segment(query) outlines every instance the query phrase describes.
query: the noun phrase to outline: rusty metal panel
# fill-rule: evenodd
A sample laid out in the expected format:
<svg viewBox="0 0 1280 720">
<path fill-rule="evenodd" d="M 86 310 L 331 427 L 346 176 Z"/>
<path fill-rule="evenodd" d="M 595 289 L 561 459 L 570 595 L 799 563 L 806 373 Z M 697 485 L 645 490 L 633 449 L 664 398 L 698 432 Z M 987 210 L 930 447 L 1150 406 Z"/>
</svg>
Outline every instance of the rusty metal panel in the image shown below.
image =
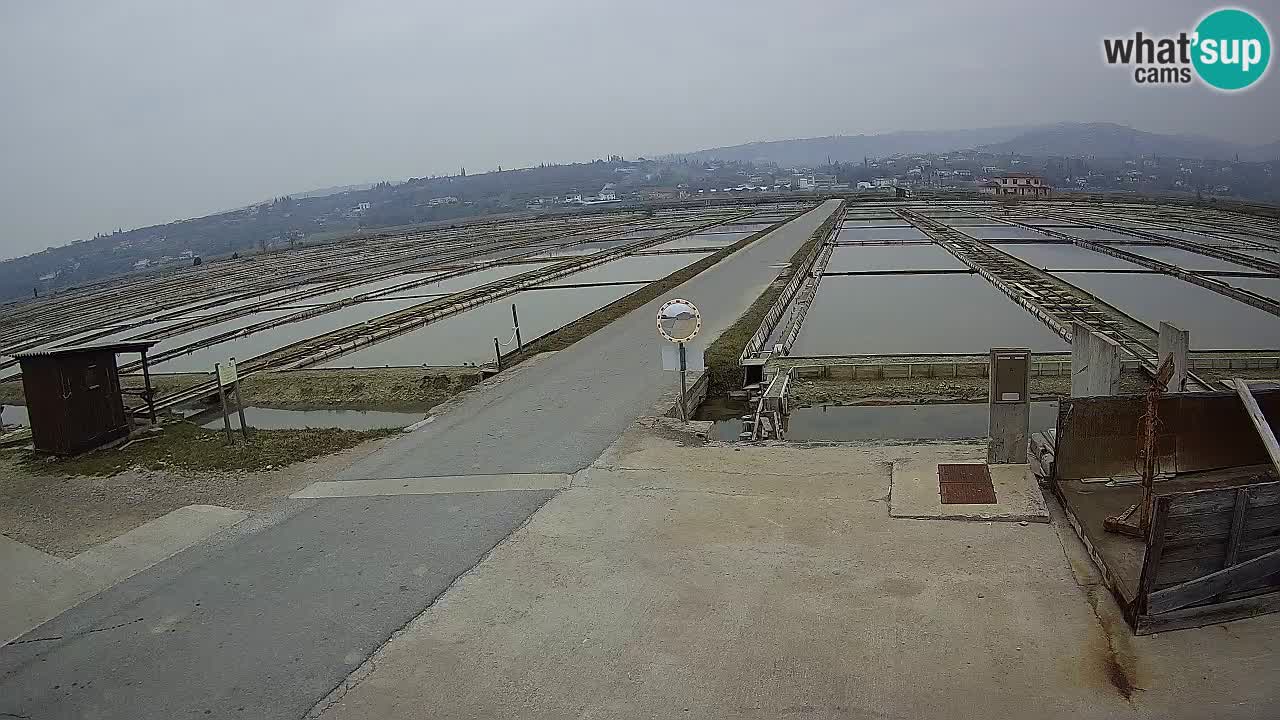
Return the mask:
<svg viewBox="0 0 1280 720">
<path fill-rule="evenodd" d="M 1060 480 L 1135 474 L 1138 466 L 1139 427 L 1145 410 L 1145 397 L 1137 395 L 1071 398 L 1060 400 L 1056 434 L 1055 473 Z M 1174 438 L 1167 433 L 1161 433 L 1156 440 L 1162 468 L 1172 469 Z"/>
<path fill-rule="evenodd" d="M 1270 462 L 1236 393 L 1183 393 L 1162 398 L 1159 407 L 1160 428 L 1157 436 L 1158 471 L 1164 473 L 1185 473 Z M 1137 395 L 1063 399 L 1059 402 L 1054 473 L 1060 480 L 1136 474 L 1139 467 L 1139 437 L 1146 397 Z M 1280 391 L 1263 391 L 1255 394 L 1264 413 L 1274 427 L 1280 419 Z"/>
<path fill-rule="evenodd" d="M 939 464 L 938 469 L 939 487 L 942 504 L 991 504 L 997 502 L 989 468 L 986 464 Z"/>
<path fill-rule="evenodd" d="M 941 504 L 947 505 L 954 504 L 993 504 L 997 502 L 993 487 L 989 483 L 985 486 L 978 483 L 942 483 L 940 487 Z"/>
<path fill-rule="evenodd" d="M 985 464 L 967 463 L 969 464 L 938 464 L 938 470 L 939 484 L 954 483 L 981 483 L 992 484 L 989 467 Z"/>
<path fill-rule="evenodd" d="M 1269 463 L 1269 458 L 1238 396 L 1232 394 L 1208 396 L 1194 395 L 1176 398 L 1178 408 L 1173 415 L 1176 420 L 1175 431 L 1178 435 L 1177 468 L 1179 472 L 1187 472 L 1263 463 Z M 1274 425 L 1280 397 L 1274 393 L 1258 396 L 1259 405 Z"/>
</svg>

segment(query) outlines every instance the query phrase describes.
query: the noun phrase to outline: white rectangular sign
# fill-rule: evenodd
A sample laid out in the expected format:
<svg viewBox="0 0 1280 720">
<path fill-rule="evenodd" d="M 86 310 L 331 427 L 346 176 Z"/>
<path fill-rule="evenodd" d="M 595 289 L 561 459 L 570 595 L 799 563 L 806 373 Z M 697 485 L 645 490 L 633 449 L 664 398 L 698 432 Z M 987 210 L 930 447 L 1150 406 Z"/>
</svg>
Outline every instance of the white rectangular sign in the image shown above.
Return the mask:
<svg viewBox="0 0 1280 720">
<path fill-rule="evenodd" d="M 662 360 L 663 370 L 674 371 L 680 371 L 679 354 L 679 346 L 673 343 L 662 343 Z M 686 345 L 686 370 L 692 372 L 705 370 L 704 352 L 702 346 Z"/>
<path fill-rule="evenodd" d="M 234 358 L 229 358 L 228 360 L 217 365 L 217 371 L 219 384 L 223 386 L 234 384 L 238 378 L 236 362 Z"/>
</svg>

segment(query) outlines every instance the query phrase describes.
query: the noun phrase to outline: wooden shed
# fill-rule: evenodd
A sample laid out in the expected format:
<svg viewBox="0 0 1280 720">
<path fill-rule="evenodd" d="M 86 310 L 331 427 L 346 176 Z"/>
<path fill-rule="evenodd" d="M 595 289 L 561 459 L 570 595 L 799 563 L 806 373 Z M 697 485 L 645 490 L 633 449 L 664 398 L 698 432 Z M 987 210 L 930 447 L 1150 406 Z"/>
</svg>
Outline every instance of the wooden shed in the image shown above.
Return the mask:
<svg viewBox="0 0 1280 720">
<path fill-rule="evenodd" d="M 1136 635 L 1201 626 L 1280 610 L 1280 477 L 1267 449 L 1273 427 L 1280 427 L 1280 389 L 1251 393 L 1268 439 L 1262 439 L 1239 392 L 1183 392 L 1160 398 L 1154 460 L 1158 476 L 1153 485 L 1149 526 L 1142 538 L 1108 531 L 1106 520 L 1143 501 L 1143 489 L 1133 473 L 1142 464 L 1136 437 L 1146 408 L 1146 398 L 1136 395 L 1069 398 L 1060 401 L 1050 471 L 1052 485 L 1070 523 L 1101 572 Z"/>
<path fill-rule="evenodd" d="M 28 414 L 35 450 L 62 455 L 70 455 L 93 449 L 128 436 L 132 422 L 125 408 L 116 357 L 117 353 L 142 353 L 145 389 L 140 394 L 150 406 L 152 396 L 145 352 L 157 341 L 139 341 L 33 350 L 17 354 L 21 367 Z"/>
</svg>

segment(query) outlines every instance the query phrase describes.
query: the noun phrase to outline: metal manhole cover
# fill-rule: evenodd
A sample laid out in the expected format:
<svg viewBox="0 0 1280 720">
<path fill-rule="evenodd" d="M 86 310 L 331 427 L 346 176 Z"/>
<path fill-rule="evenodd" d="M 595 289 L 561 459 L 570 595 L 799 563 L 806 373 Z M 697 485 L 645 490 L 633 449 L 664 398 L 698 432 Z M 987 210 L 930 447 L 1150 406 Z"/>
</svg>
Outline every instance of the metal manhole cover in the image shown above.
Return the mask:
<svg viewBox="0 0 1280 720">
<path fill-rule="evenodd" d="M 975 483 L 945 483 L 940 485 L 941 504 L 993 504 L 997 502 L 993 487 L 989 484 L 985 486 Z"/>
<path fill-rule="evenodd" d="M 979 483 L 992 484 L 989 468 L 986 464 L 938 464 L 938 471 L 939 483 Z"/>
<path fill-rule="evenodd" d="M 939 464 L 938 469 L 941 504 L 993 504 L 997 502 L 988 466 L 984 464 Z"/>
</svg>

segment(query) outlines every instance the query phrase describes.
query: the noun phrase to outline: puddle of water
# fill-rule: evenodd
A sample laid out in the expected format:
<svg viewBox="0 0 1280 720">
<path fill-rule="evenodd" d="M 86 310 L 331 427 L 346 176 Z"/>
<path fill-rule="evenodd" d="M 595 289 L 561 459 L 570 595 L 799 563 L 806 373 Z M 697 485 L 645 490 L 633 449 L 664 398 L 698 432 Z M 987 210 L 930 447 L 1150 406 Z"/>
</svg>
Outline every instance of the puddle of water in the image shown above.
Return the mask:
<svg viewBox="0 0 1280 720">
<path fill-rule="evenodd" d="M 749 413 L 748 405 L 745 401 L 728 399 L 723 397 L 715 397 L 707 400 L 700 405 L 692 418 L 699 421 L 714 421 L 708 435 L 708 440 L 733 441 L 738 440 L 743 426 L 742 416 Z"/>
<path fill-rule="evenodd" d="M 997 249 L 1041 269 L 1108 270 L 1114 269 L 1129 270 L 1140 270 L 1144 268 L 1129 262 L 1071 244 L 1040 243 L 1038 244 L 999 244 Z"/>
<path fill-rule="evenodd" d="M 898 405 L 884 406 L 824 406 L 799 408 L 792 411 L 785 429 L 787 439 L 797 441 L 841 441 L 898 439 L 911 440 L 949 440 L 987 437 L 989 426 L 989 405 L 985 403 L 969 404 Z M 1030 427 L 1034 432 L 1056 425 L 1057 402 L 1032 402 L 1030 414 Z"/>
<path fill-rule="evenodd" d="M 1162 274 L 1128 274 L 1054 273 L 1061 279 L 1083 289 L 1152 327 L 1158 327 L 1159 322 L 1165 321 L 1189 331 L 1191 347 L 1195 349 L 1280 349 L 1280 318 L 1202 287 Z M 1253 278 L 1229 278 L 1230 283 L 1251 283 Z"/>
<path fill-rule="evenodd" d="M 826 272 L 846 272 L 892 270 L 965 270 L 966 266 L 944 248 L 933 244 L 915 245 L 884 245 L 836 246 L 826 268 Z"/>
<path fill-rule="evenodd" d="M 972 404 L 889 405 L 885 406 L 857 405 L 827 405 L 794 409 L 786 422 L 786 439 L 799 442 L 841 442 L 875 440 L 955 440 L 987 437 L 989 426 L 989 406 L 985 403 Z M 737 441 L 743 427 L 741 416 L 747 409 L 743 406 L 724 417 L 702 417 L 701 410 L 697 419 L 715 420 L 707 439 L 726 441 Z M 1054 427 L 1057 415 L 1057 401 L 1031 403 L 1030 426 L 1032 432 Z"/>
<path fill-rule="evenodd" d="M 25 406 L 17 405 L 4 405 L 0 407 L 0 425 L 9 426 L 29 426 L 29 417 Z"/>
<path fill-rule="evenodd" d="M 1059 351 L 1069 348 L 1065 342 L 1017 304 L 1009 300 L 980 277 L 964 274 L 950 275 L 837 276 L 823 278 L 791 354 L 795 355 L 985 353 L 996 346 L 1029 347 L 1034 351 Z"/>
<path fill-rule="evenodd" d="M 250 406 L 243 409 L 248 427 L 267 429 L 336 428 L 355 430 L 362 430 L 405 427 L 425 418 L 425 413 L 414 413 L 362 410 L 327 409 L 307 410 L 287 410 Z M 222 418 L 219 416 L 201 426 L 210 429 L 220 429 L 224 427 Z M 239 418 L 233 413 L 231 419 L 233 428 L 239 428 Z"/>
</svg>

